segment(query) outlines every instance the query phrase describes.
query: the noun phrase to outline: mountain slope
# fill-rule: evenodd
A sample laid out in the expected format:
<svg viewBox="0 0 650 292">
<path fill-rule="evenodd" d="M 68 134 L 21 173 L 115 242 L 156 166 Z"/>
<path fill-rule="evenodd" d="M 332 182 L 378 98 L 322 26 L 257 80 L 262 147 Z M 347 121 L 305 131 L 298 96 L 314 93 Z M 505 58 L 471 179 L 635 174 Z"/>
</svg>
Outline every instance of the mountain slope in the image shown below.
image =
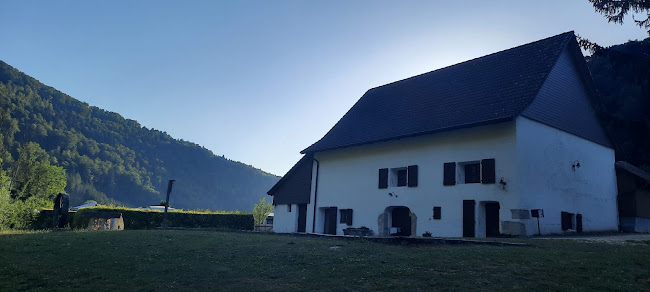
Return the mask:
<svg viewBox="0 0 650 292">
<path fill-rule="evenodd" d="M 226 159 L 194 143 L 176 139 L 163 132 L 141 126 L 137 121 L 126 119 L 116 113 L 103 110 L 79 101 L 31 77 L 0 61 L 0 152 L 5 162 L 4 169 L 8 168 L 17 157 L 17 148 L 23 143 L 31 141 L 37 142 L 50 154 L 53 164 L 63 166 L 68 174 L 68 192 L 74 205 L 90 199 L 105 203 L 120 203 L 130 206 L 157 204 L 163 199 L 168 179 L 176 179 L 170 203 L 173 207 L 251 210 L 253 206 L 279 178 L 247 165 Z"/>
<path fill-rule="evenodd" d="M 598 90 L 600 101 L 599 115 L 602 124 L 615 146 L 617 160 L 624 160 L 646 168 L 650 170 L 650 145 L 650 37 L 642 41 L 632 41 L 600 50 L 587 58 L 587 63 Z"/>
</svg>

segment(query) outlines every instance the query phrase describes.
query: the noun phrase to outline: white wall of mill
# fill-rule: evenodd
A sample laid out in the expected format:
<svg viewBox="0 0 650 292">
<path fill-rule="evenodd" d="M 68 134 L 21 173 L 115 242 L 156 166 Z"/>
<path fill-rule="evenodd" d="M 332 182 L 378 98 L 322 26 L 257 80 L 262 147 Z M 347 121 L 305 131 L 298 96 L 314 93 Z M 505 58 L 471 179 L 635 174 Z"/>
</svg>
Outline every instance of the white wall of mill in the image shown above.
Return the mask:
<svg viewBox="0 0 650 292">
<path fill-rule="evenodd" d="M 480 201 L 496 201 L 501 203 L 500 216 L 502 220 L 511 216 L 509 209 L 520 206 L 517 188 L 515 122 L 504 123 L 385 142 L 318 153 L 314 156 L 320 163 L 318 178 L 318 188 L 317 207 L 335 207 L 339 209 L 353 209 L 353 227 L 366 226 L 378 234 L 378 218 L 388 206 L 406 206 L 417 216 L 417 227 L 413 235 L 420 236 L 427 230 L 435 236 L 462 237 L 462 210 L 463 200 L 476 200 L 477 216 L 476 233 L 478 237 L 485 236 L 484 218 L 479 217 Z M 443 186 L 443 163 L 449 162 L 478 161 L 490 158 L 495 158 L 497 183 L 502 176 L 508 182 L 505 189 L 499 184 L 458 184 L 454 186 Z M 419 172 L 418 187 L 389 187 L 385 189 L 378 189 L 378 169 L 404 167 L 418 164 Z M 307 223 L 307 231 L 312 232 L 313 209 L 316 174 L 315 163 L 312 185 L 311 202 L 308 206 Z M 315 233 L 323 233 L 324 217 L 318 211 L 315 226 Z M 433 220 L 433 206 L 440 206 L 442 215 L 440 220 Z M 338 224 L 337 234 L 343 234 L 342 229 L 347 228 L 346 224 Z M 391 192 L 398 196 L 388 196 Z"/>
<path fill-rule="evenodd" d="M 516 121 L 517 149 L 517 166 L 519 178 L 521 202 L 520 209 L 544 209 L 545 217 L 540 219 L 541 233 L 562 233 L 561 224 L 561 211 L 583 215 L 583 231 L 618 230 L 617 189 L 614 150 L 523 117 L 519 117 Z M 532 218 L 528 220 L 522 220 L 529 235 L 537 233 L 537 220 Z M 574 171 L 571 166 L 577 160 L 581 166 Z"/>
<path fill-rule="evenodd" d="M 298 208 L 296 204 L 291 205 L 291 212 L 288 211 L 288 205 L 286 204 L 274 205 L 274 214 L 273 231 L 280 233 L 292 233 L 297 231 Z"/>
</svg>

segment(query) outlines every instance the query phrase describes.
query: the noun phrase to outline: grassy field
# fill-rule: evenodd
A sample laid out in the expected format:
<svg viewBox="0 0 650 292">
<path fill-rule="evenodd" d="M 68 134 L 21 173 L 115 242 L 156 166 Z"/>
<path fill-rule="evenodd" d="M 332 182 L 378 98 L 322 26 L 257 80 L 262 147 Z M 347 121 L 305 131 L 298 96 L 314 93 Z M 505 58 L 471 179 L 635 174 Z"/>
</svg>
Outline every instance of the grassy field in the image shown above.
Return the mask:
<svg viewBox="0 0 650 292">
<path fill-rule="evenodd" d="M 0 234 L 0 291 L 41 290 L 91 291 L 178 290 L 278 291 L 297 290 L 392 290 L 403 291 L 426 290 L 587 290 L 650 291 L 650 241 L 631 244 L 585 243 L 571 240 L 523 239 L 517 241 L 529 243 L 526 247 L 457 245 L 390 245 L 357 240 L 310 238 L 250 233 L 160 230 L 127 231 L 114 232 L 90 232 L 74 231 Z"/>
</svg>

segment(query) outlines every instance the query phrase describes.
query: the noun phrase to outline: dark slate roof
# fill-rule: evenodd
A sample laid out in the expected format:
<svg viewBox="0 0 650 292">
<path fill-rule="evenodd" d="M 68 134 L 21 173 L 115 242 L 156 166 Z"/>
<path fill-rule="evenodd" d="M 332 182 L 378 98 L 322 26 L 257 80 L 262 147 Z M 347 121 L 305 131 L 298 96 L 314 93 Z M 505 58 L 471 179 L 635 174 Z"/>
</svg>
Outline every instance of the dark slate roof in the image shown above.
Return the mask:
<svg viewBox="0 0 650 292">
<path fill-rule="evenodd" d="M 625 161 L 619 161 L 615 163 L 616 168 L 624 170 L 634 175 L 643 180 L 647 183 L 650 183 L 650 174 L 639 168 L 638 168 L 631 164 Z"/>
<path fill-rule="evenodd" d="M 520 115 L 597 143 L 612 149 L 610 141 L 600 124 L 595 109 L 599 104 L 594 84 L 577 42 L 573 41 L 567 45 L 566 50 L 557 60 L 554 67 L 546 79 L 534 100 Z"/>
<path fill-rule="evenodd" d="M 512 120 L 521 114 L 534 100 L 558 58 L 570 42 L 575 42 L 574 32 L 568 32 L 559 35 L 440 69 L 368 90 L 322 139 L 305 149 L 302 153 L 321 151 L 414 136 L 461 128 L 501 122 Z"/>
<path fill-rule="evenodd" d="M 313 157 L 310 155 L 304 155 L 268 192 L 267 193 L 268 195 L 273 196 L 273 205 L 284 204 L 308 204 L 310 201 L 312 175 Z"/>
</svg>

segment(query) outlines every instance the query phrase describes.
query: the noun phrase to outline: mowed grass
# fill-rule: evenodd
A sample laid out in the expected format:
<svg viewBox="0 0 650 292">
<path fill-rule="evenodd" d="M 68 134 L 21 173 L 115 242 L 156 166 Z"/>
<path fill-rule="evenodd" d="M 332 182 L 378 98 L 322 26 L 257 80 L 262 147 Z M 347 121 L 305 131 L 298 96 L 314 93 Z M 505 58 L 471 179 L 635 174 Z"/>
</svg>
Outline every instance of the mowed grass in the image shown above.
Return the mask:
<svg viewBox="0 0 650 292">
<path fill-rule="evenodd" d="M 311 238 L 252 233 L 161 230 L 128 230 L 109 232 L 49 232 L 0 234 L 0 291 L 40 290 L 47 291 L 129 291 L 178 290 L 183 291 L 206 290 L 252 291 L 323 290 L 339 291 L 378 290 L 408 291 L 425 290 L 541 290 L 604 290 L 635 291 L 650 290 L 650 243 L 623 244 L 589 243 L 571 240 L 529 239 L 515 240 L 531 244 L 524 247 L 461 245 L 390 245 L 359 240 Z"/>
</svg>

